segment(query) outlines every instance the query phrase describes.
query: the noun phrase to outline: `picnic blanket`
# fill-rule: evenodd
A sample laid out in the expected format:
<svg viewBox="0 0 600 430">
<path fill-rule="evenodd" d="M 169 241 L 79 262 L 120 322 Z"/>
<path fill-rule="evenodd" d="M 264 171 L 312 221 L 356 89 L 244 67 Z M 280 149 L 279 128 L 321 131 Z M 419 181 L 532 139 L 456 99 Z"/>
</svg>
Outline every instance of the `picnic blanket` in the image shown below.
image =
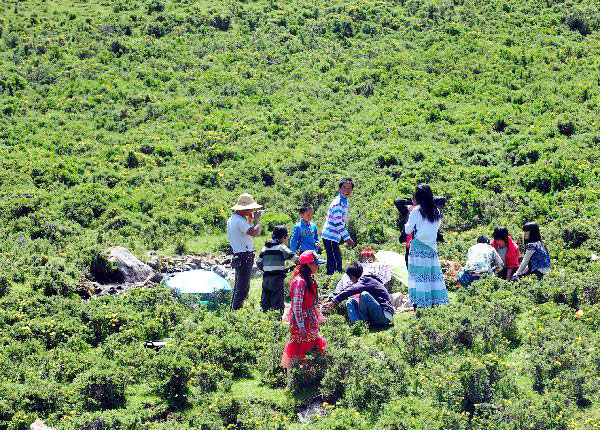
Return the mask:
<svg viewBox="0 0 600 430">
<path fill-rule="evenodd" d="M 408 273 L 405 261 L 405 257 L 397 252 L 391 251 L 380 250 L 375 254 L 375 258 L 377 262 L 383 263 L 391 266 L 392 270 L 392 276 L 395 280 L 400 282 L 407 286 L 408 286 Z"/>
<path fill-rule="evenodd" d="M 363 270 L 363 275 L 372 274 L 380 278 L 384 284 L 388 284 L 392 278 L 397 281 L 401 282 L 407 286 L 408 284 L 408 274 L 404 258 L 401 254 L 391 251 L 378 251 L 375 255 L 376 261 L 371 263 L 361 263 Z M 334 294 L 338 294 L 351 285 L 353 285 L 349 277 L 344 273 L 335 288 Z"/>
</svg>

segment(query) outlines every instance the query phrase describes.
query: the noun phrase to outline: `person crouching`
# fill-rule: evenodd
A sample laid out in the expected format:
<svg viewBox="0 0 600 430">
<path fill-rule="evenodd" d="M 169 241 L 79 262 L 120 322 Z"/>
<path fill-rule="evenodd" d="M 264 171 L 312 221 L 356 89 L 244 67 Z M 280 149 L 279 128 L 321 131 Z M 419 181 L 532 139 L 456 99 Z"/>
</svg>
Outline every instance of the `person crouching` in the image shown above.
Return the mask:
<svg viewBox="0 0 600 430">
<path fill-rule="evenodd" d="M 352 263 L 346 268 L 346 273 L 354 284 L 332 298 L 331 302 L 327 303 L 327 307 L 332 308 L 345 299 L 349 298 L 346 305 L 350 322 L 352 324 L 359 320 L 363 320 L 373 325 L 383 327 L 391 325 L 393 321 L 394 309 L 390 295 L 383 283 L 375 274 L 367 274 L 363 276 L 363 267 L 358 263 Z M 356 294 L 360 294 L 360 298 L 350 298 Z"/>
<path fill-rule="evenodd" d="M 286 245 L 288 238 L 288 229 L 284 226 L 280 225 L 273 228 L 272 239 L 267 241 L 262 249 L 256 262 L 258 268 L 263 271 L 262 293 L 261 300 L 261 307 L 264 312 L 272 309 L 276 309 L 283 313 L 284 309 L 284 280 L 289 270 L 286 267 L 286 261 L 290 260 L 295 263 L 298 261 L 297 255 L 290 250 Z"/>
</svg>

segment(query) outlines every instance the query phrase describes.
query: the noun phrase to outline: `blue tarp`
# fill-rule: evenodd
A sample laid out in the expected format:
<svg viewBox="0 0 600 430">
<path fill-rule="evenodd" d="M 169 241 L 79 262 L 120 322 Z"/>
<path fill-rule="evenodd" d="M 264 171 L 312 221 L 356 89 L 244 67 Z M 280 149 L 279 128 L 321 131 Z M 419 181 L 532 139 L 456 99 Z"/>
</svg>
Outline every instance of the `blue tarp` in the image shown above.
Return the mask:
<svg viewBox="0 0 600 430">
<path fill-rule="evenodd" d="M 218 304 L 227 301 L 227 297 L 231 294 L 232 288 L 226 280 L 217 274 L 211 271 L 201 270 L 191 270 L 178 273 L 166 281 L 167 286 L 173 288 L 181 297 L 190 299 L 193 302 L 207 304 Z"/>
</svg>

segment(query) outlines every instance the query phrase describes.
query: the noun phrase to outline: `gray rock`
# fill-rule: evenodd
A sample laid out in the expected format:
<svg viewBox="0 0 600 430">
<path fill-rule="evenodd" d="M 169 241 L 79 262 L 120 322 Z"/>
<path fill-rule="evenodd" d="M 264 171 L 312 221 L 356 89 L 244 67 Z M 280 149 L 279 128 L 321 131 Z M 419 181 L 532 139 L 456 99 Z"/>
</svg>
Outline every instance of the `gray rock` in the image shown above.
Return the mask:
<svg viewBox="0 0 600 430">
<path fill-rule="evenodd" d="M 148 265 L 141 261 L 125 248 L 120 246 L 116 246 L 109 249 L 109 261 L 115 263 L 117 269 L 123 276 L 124 282 L 129 283 L 144 283 L 148 277 L 154 276 L 156 272 Z"/>
<path fill-rule="evenodd" d="M 152 256 L 148 262 L 147 264 L 152 268 L 152 269 L 157 270 L 159 266 L 159 257 L 157 256 Z"/>
</svg>

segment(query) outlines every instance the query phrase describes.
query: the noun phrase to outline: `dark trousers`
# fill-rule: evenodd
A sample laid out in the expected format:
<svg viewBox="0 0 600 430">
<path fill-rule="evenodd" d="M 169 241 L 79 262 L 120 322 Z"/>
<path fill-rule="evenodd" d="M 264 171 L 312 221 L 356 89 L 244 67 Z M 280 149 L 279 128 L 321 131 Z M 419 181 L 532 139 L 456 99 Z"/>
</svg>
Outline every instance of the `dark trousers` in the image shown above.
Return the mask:
<svg viewBox="0 0 600 430">
<path fill-rule="evenodd" d="M 507 269 L 505 268 L 501 270 L 496 274 L 499 278 L 503 279 L 506 279 L 507 271 Z M 516 271 L 516 270 L 517 269 L 513 270 Z"/>
<path fill-rule="evenodd" d="M 232 266 L 235 270 L 235 282 L 231 305 L 231 310 L 236 310 L 241 308 L 249 292 L 251 275 L 255 254 L 252 252 L 235 253 L 232 259 Z"/>
<path fill-rule="evenodd" d="M 535 275 L 540 281 L 543 277 L 545 275 L 541 272 L 537 270 L 531 271 L 528 270 L 528 271 L 519 276 L 519 278 L 526 277 L 526 276 Z"/>
<path fill-rule="evenodd" d="M 327 275 L 331 275 L 337 271 L 339 272 L 343 272 L 342 265 L 342 257 L 339 243 L 331 240 L 323 239 L 325 249 L 327 258 L 327 262 L 326 266 L 327 270 Z"/>
<path fill-rule="evenodd" d="M 279 310 L 282 314 L 284 310 L 284 285 L 285 275 L 269 275 L 265 274 L 263 277 L 261 301 L 261 307 L 264 312 L 274 309 Z"/>
</svg>

